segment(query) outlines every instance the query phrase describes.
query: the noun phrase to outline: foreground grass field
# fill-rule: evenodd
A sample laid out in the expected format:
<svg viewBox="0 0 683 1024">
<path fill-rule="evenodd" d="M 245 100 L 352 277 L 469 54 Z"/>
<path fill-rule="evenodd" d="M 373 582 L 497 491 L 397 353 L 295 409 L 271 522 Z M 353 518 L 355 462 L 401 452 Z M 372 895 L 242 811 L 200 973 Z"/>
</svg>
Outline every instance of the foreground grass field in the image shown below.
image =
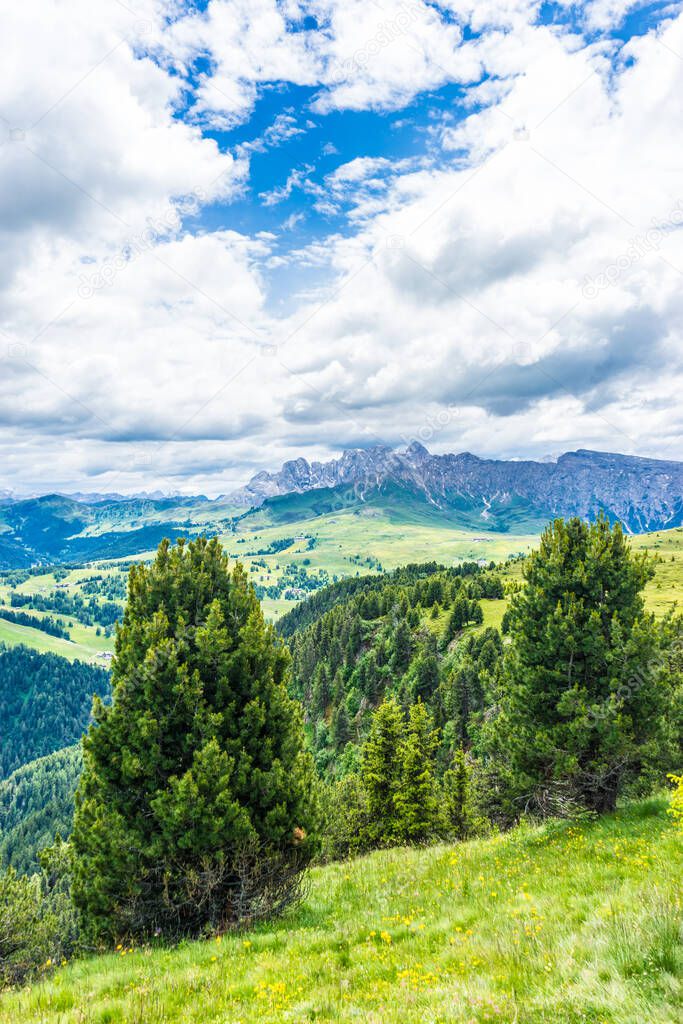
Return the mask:
<svg viewBox="0 0 683 1024">
<path fill-rule="evenodd" d="M 0 1020 L 5 1024 L 244 1024 L 320 1021 L 383 1024 L 503 1022 L 525 1024 L 675 1024 L 683 1017 L 683 952 L 681 948 L 683 845 L 665 812 L 665 798 L 630 804 L 615 815 L 584 825 L 556 822 L 458 846 L 384 852 L 313 871 L 309 896 L 298 910 L 275 924 L 205 942 L 189 943 L 172 950 L 129 949 L 67 965 L 27 989 L 0 996 Z"/>
</svg>

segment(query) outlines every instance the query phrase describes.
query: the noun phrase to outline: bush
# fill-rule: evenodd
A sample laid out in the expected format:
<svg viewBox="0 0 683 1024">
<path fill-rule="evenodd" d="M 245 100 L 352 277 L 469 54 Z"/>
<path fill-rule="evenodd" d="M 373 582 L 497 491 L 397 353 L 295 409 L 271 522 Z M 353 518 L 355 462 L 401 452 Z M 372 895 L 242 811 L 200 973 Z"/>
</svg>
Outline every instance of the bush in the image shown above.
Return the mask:
<svg viewBox="0 0 683 1024">
<path fill-rule="evenodd" d="M 0 988 L 21 983 L 39 970 L 61 962 L 72 954 L 78 942 L 77 922 L 70 895 L 70 854 L 67 845 L 58 839 L 54 846 L 42 855 L 42 871 L 31 876 L 18 876 L 12 868 L 0 874 Z"/>
<path fill-rule="evenodd" d="M 326 815 L 324 835 L 323 859 L 328 860 L 342 859 L 359 854 L 367 848 L 367 844 L 364 840 L 369 822 L 369 814 L 367 793 L 358 774 L 349 774 L 327 787 L 324 796 Z"/>
<path fill-rule="evenodd" d="M 683 832 L 683 776 L 678 776 L 671 773 L 668 777 L 675 787 L 671 797 L 671 804 L 667 812 L 673 817 L 675 825 Z"/>
</svg>

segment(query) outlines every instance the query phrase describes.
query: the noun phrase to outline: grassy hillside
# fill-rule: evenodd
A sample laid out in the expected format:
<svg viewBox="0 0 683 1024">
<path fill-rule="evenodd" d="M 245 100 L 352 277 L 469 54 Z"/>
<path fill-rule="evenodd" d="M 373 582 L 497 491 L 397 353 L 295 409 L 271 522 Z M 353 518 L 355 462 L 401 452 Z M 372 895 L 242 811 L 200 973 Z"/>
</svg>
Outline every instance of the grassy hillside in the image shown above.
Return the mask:
<svg viewBox="0 0 683 1024">
<path fill-rule="evenodd" d="M 316 1021 L 397 1024 L 500 1022 L 535 1024 L 674 1024 L 683 1010 L 680 877 L 683 870 L 683 843 L 666 816 L 664 798 L 629 805 L 618 813 L 587 825 L 556 822 L 458 846 L 394 850 L 314 870 L 306 903 L 281 922 L 211 941 L 190 943 L 173 950 L 127 949 L 62 967 L 31 988 L 0 996 L 0 1021 L 5 1024 L 239 1024 Z"/>
<path fill-rule="evenodd" d="M 683 527 L 670 530 L 641 535 L 631 538 L 631 545 L 638 550 L 646 550 L 658 558 L 655 578 L 647 587 L 645 593 L 646 607 L 659 616 L 665 614 L 677 603 L 679 610 L 683 611 Z"/>
</svg>

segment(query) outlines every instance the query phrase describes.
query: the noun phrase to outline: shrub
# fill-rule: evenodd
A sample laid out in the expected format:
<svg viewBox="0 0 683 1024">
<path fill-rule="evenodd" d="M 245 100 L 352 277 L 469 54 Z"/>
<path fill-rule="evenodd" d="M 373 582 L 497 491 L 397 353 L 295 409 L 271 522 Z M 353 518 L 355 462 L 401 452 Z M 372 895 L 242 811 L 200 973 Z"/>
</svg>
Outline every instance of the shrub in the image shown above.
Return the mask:
<svg viewBox="0 0 683 1024">
<path fill-rule="evenodd" d="M 669 773 L 668 777 L 675 787 L 671 797 L 671 804 L 667 812 L 673 817 L 675 825 L 683 832 L 683 776 L 679 776 Z"/>
<path fill-rule="evenodd" d="M 0 874 L 0 988 L 20 983 L 41 969 L 61 962 L 73 952 L 78 942 L 77 922 L 70 895 L 69 856 L 67 845 L 58 839 L 55 845 L 43 855 L 42 871 L 31 876 L 20 876 L 11 868 Z"/>
</svg>

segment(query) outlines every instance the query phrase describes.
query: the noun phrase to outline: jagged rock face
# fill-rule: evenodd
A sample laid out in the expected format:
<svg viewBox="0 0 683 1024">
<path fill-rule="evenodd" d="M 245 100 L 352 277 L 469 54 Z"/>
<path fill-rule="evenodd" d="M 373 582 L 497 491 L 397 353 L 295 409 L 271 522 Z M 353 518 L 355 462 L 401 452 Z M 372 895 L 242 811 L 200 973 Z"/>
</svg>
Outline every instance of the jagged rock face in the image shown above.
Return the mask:
<svg viewBox="0 0 683 1024">
<path fill-rule="evenodd" d="M 245 488 L 232 495 L 230 499 L 244 506 L 258 506 L 269 497 L 291 493 L 300 493 L 319 488 L 351 488 L 360 501 L 391 483 L 410 490 L 434 508 L 449 509 L 464 501 L 472 508 L 480 507 L 481 526 L 485 527 L 492 509 L 515 505 L 527 506 L 541 517 L 577 515 L 592 519 L 601 511 L 622 522 L 631 533 L 677 526 L 683 522 L 683 463 L 581 450 L 564 454 L 555 462 L 483 460 L 469 453 L 433 455 L 415 441 L 403 452 L 384 446 L 344 451 L 341 457 L 325 463 L 309 463 L 303 458 L 285 463 L 279 473 L 257 473 Z"/>
</svg>

